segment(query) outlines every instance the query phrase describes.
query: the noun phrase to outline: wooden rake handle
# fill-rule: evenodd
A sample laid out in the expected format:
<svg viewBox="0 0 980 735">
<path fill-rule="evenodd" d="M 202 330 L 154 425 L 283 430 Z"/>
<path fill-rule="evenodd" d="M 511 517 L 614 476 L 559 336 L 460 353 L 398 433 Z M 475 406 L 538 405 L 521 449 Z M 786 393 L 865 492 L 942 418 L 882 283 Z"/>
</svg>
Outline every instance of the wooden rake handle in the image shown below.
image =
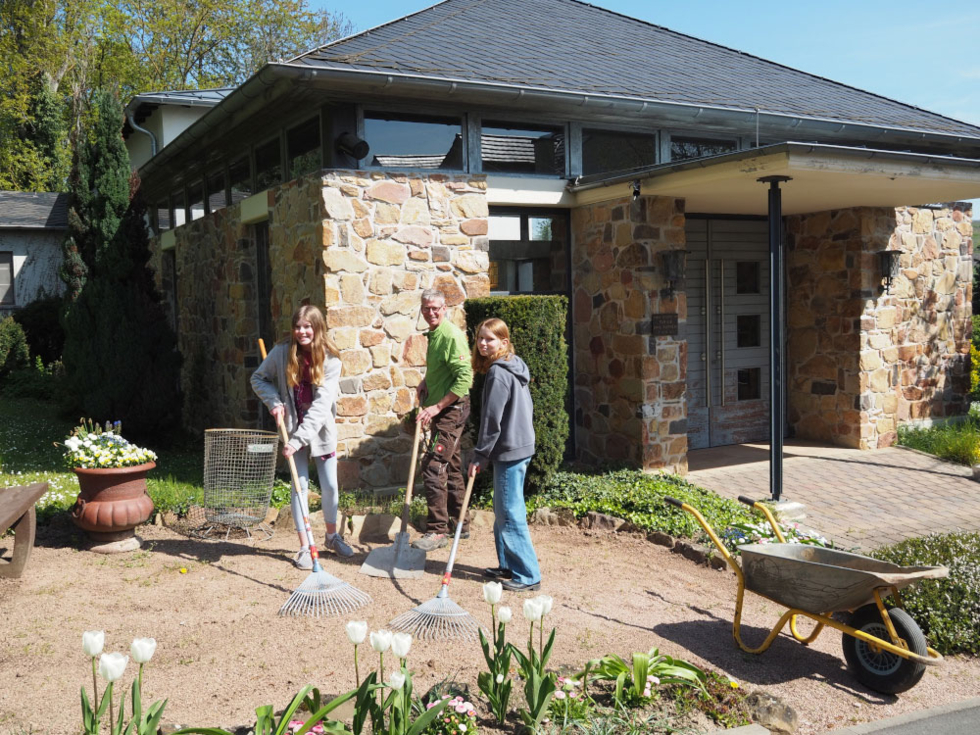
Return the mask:
<svg viewBox="0 0 980 735">
<path fill-rule="evenodd" d="M 400 533 L 406 533 L 410 512 L 410 507 L 413 495 L 413 489 L 417 464 L 422 426 L 420 422 L 416 420 L 412 456 L 406 488 L 404 504 L 401 519 L 401 524 Z"/>
<path fill-rule="evenodd" d="M 302 493 L 298 472 L 293 456 L 286 457 L 290 472 L 294 491 L 298 497 L 303 514 L 304 529 L 314 567 L 318 566 L 318 553 L 309 519 L 309 510 Z M 284 445 L 288 444 L 289 438 L 282 417 L 277 416 L 277 426 Z M 261 357 L 264 361 L 267 356 L 264 340 L 259 337 L 258 342 Z"/>
</svg>

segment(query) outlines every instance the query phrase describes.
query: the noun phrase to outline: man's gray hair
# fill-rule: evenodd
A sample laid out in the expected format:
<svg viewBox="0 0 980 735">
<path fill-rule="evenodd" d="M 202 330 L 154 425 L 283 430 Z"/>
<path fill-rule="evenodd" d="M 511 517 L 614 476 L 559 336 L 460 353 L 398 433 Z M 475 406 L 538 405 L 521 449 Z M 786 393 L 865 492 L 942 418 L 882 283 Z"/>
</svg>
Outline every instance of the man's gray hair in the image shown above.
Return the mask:
<svg viewBox="0 0 980 735">
<path fill-rule="evenodd" d="M 423 290 L 421 297 L 421 301 L 441 301 L 444 305 L 446 301 L 446 297 L 444 293 L 437 289 L 431 288 Z"/>
</svg>

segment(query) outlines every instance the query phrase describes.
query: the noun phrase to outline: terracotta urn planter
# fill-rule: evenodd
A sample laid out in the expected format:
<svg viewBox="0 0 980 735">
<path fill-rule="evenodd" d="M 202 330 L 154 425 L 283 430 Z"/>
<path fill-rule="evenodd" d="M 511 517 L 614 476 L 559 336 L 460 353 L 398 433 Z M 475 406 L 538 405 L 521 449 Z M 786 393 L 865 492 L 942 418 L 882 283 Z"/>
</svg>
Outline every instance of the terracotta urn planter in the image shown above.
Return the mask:
<svg viewBox="0 0 980 735">
<path fill-rule="evenodd" d="M 149 518 L 155 506 L 146 491 L 146 473 L 156 466 L 153 461 L 138 465 L 119 468 L 74 468 L 79 483 L 80 491 L 71 515 L 76 525 L 87 532 L 94 545 L 91 550 L 108 553 L 138 549 L 141 544 L 134 531 L 135 527 Z"/>
</svg>

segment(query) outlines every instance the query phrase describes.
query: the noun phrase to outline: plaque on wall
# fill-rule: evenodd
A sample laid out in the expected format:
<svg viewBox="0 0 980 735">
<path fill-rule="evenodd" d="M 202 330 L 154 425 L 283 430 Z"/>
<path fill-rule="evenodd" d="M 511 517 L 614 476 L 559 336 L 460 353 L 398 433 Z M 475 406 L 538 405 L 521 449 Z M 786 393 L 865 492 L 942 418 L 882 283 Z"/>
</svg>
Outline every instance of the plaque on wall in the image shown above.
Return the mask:
<svg viewBox="0 0 980 735">
<path fill-rule="evenodd" d="M 679 330 L 678 325 L 678 315 L 675 313 L 664 313 L 660 314 L 655 314 L 651 316 L 651 334 L 654 336 L 676 336 Z"/>
</svg>

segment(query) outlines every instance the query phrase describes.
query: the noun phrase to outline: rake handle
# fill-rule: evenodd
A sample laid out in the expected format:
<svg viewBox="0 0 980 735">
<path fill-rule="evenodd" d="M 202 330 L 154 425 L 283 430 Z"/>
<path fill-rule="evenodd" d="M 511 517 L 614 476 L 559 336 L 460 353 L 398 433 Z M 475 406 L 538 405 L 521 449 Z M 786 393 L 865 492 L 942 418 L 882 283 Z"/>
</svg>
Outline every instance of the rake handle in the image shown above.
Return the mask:
<svg viewBox="0 0 980 735">
<path fill-rule="evenodd" d="M 310 523 L 308 505 L 300 489 L 300 482 L 294 458 L 290 455 L 286 458 L 290 471 L 293 487 L 293 492 L 297 495 L 303 516 L 304 531 L 310 551 L 314 572 L 320 571 L 318 550 L 315 544 L 314 537 Z M 284 445 L 288 444 L 289 438 L 282 417 L 278 415 L 277 420 L 278 429 Z M 267 356 L 264 340 L 259 337 L 258 342 L 261 357 L 264 361 Z"/>
<path fill-rule="evenodd" d="M 405 495 L 405 499 L 401 519 L 401 523 L 400 534 L 406 533 L 410 514 L 410 507 L 412 499 L 419 448 L 419 444 L 422 426 L 420 422 L 416 421 L 412 455 Z"/>
<path fill-rule="evenodd" d="M 452 572 L 463 527 L 473 486 L 475 481 L 475 475 L 468 477 L 464 498 L 455 531 L 454 539 L 446 569 L 442 579 L 442 585 L 437 597 L 444 598 L 448 596 L 448 587 L 452 576 Z"/>
</svg>

